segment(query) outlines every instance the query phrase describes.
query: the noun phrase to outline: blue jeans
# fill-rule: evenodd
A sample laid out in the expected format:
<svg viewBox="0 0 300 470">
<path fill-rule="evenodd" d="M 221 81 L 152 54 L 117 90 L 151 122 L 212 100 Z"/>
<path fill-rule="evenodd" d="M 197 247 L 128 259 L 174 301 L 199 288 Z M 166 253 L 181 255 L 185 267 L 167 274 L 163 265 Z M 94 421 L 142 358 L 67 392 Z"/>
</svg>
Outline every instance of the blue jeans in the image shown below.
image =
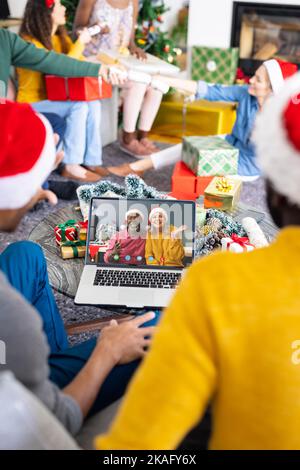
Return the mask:
<svg viewBox="0 0 300 470">
<path fill-rule="evenodd" d="M 92 166 L 102 165 L 102 147 L 100 130 L 101 124 L 101 104 L 100 100 L 87 102 L 55 101 L 44 100 L 39 102 L 32 103 L 32 107 L 38 112 L 43 113 L 55 113 L 66 120 L 66 129 L 64 139 L 64 150 L 65 154 L 64 161 L 65 164 L 84 164 Z"/>
<path fill-rule="evenodd" d="M 45 113 L 42 115 L 44 115 L 51 125 L 52 128 L 54 133 L 56 133 L 59 137 L 59 141 L 57 145 L 57 151 L 61 150 L 63 146 L 63 141 L 66 129 L 66 120 L 57 115 L 53 113 Z M 43 185 L 42 184 L 43 189 L 49 189 L 49 184 L 47 180 Z"/>
<path fill-rule="evenodd" d="M 50 380 L 62 389 L 71 382 L 85 365 L 90 357 L 96 345 L 96 339 L 91 339 L 73 347 L 69 347 L 67 336 L 48 278 L 46 261 L 41 247 L 34 243 L 27 241 L 10 244 L 0 256 L 0 268 L 4 273 L 12 286 L 21 293 L 30 304 L 34 306 L 42 318 L 44 331 L 48 341 L 51 353 L 48 361 L 50 369 Z M 129 382 L 140 361 L 135 361 L 128 364 L 116 366 L 107 377 L 100 390 L 90 414 L 94 414 L 120 398 L 124 393 Z M 156 318 L 143 326 L 155 325 L 159 317 L 158 311 Z M 22 312 L 20 312 L 20 322 L 21 318 Z"/>
</svg>

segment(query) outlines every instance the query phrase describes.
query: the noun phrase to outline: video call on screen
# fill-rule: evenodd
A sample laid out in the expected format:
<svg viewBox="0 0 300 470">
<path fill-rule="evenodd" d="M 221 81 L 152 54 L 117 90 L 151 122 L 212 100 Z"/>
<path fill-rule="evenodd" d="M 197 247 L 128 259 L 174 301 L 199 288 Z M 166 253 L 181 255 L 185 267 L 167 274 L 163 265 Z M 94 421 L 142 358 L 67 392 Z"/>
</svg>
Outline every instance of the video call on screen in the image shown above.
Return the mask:
<svg viewBox="0 0 300 470">
<path fill-rule="evenodd" d="M 116 199 L 94 199 L 92 202 L 89 227 L 88 262 L 108 266 L 134 266 L 160 268 L 183 268 L 191 264 L 193 256 L 194 223 L 195 215 L 193 202 L 182 202 L 174 200 L 166 200 L 162 201 L 150 200 L 141 201 Z"/>
</svg>

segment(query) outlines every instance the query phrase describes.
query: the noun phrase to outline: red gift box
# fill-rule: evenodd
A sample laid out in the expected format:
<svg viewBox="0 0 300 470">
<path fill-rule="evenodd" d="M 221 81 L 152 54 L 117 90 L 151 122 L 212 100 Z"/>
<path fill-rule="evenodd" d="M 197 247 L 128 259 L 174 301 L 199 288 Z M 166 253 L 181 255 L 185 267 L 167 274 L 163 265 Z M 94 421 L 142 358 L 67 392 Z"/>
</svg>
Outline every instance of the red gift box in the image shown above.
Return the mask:
<svg viewBox="0 0 300 470">
<path fill-rule="evenodd" d="M 46 75 L 45 78 L 46 88 L 48 99 L 54 101 L 89 101 L 106 99 L 112 97 L 112 85 L 103 80 L 102 77 L 89 77 L 67 78 L 50 75 Z"/>
<path fill-rule="evenodd" d="M 203 195 L 206 188 L 213 178 L 213 176 L 197 176 L 189 169 L 185 163 L 181 161 L 176 164 L 174 170 L 172 177 L 172 191 L 171 195 L 179 199 L 195 200 L 201 195 Z"/>
<path fill-rule="evenodd" d="M 71 219 L 66 222 L 61 224 L 57 225 L 54 230 L 56 242 L 56 244 L 60 246 L 65 242 L 74 241 L 78 240 L 79 226 L 75 220 Z"/>
</svg>

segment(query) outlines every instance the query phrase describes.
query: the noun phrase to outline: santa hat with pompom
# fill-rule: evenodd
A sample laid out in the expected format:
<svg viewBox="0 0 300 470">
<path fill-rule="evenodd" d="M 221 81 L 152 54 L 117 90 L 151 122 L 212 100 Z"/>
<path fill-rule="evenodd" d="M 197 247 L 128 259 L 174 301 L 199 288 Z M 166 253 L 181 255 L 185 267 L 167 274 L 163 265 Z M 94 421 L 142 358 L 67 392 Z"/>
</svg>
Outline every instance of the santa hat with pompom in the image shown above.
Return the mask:
<svg viewBox="0 0 300 470">
<path fill-rule="evenodd" d="M 258 158 L 258 162 L 264 174 L 278 192 L 288 198 L 290 202 L 300 207 L 300 72 L 286 81 L 285 85 L 279 93 L 271 97 L 264 105 L 263 109 L 257 118 L 253 136 Z"/>
<path fill-rule="evenodd" d="M 24 207 L 32 198 L 36 193 L 40 186 L 44 183 L 54 166 L 55 162 L 55 147 L 53 133 L 52 129 L 49 123 L 43 116 L 36 114 L 34 110 L 27 104 L 21 104 L 4 100 L 0 106 L 0 209 L 16 209 Z"/>
<path fill-rule="evenodd" d="M 262 63 L 266 67 L 272 88 L 272 89 L 275 94 L 279 92 L 283 85 L 285 80 L 293 75 L 297 73 L 298 69 L 297 65 L 292 63 L 276 59 L 272 59 Z"/>
</svg>

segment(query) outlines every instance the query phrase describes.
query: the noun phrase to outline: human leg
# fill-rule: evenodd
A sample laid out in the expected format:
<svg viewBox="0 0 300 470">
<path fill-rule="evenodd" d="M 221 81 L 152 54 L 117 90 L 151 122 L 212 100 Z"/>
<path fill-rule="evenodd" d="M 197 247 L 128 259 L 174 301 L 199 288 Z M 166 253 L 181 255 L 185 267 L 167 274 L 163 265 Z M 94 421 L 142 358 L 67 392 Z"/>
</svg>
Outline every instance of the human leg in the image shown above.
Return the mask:
<svg viewBox="0 0 300 470">
<path fill-rule="evenodd" d="M 42 318 L 44 331 L 47 337 L 51 352 L 56 352 L 61 351 L 68 347 L 68 342 L 62 319 L 59 312 L 52 290 L 49 283 L 46 261 L 41 247 L 35 243 L 28 241 L 23 241 L 9 245 L 0 256 L 0 268 L 5 275 L 12 286 L 32 305 L 36 308 Z M 20 311 L 20 322 L 22 320 Z"/>
</svg>

